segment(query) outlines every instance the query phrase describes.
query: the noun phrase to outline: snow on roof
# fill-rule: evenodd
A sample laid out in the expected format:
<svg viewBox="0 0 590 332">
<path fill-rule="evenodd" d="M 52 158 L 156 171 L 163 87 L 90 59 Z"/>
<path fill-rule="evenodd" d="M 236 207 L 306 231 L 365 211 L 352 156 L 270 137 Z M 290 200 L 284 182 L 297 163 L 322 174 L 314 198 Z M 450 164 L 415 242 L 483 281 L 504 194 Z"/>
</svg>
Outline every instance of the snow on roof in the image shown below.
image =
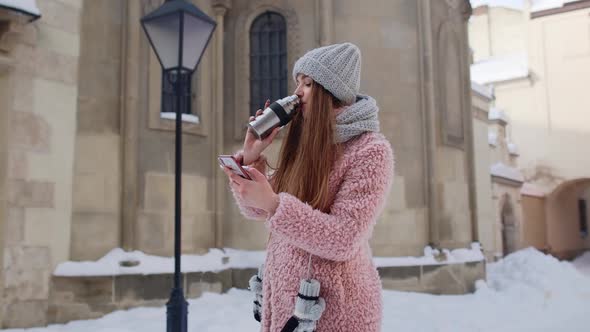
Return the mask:
<svg viewBox="0 0 590 332">
<path fill-rule="evenodd" d="M 520 155 L 519 152 L 518 146 L 514 143 L 513 142 L 509 142 L 507 145 L 508 150 L 511 155 L 516 156 Z"/>
<path fill-rule="evenodd" d="M 498 162 L 490 167 L 490 172 L 492 176 L 500 177 L 503 178 L 519 182 L 524 182 L 524 178 L 522 174 L 518 169 L 508 166 L 501 162 Z"/>
<path fill-rule="evenodd" d="M 472 8 L 475 8 L 483 6 L 507 8 L 517 10 L 524 10 L 526 6 L 525 0 L 470 0 Z M 531 5 L 530 12 L 536 12 L 551 9 L 563 7 L 565 4 L 575 2 L 581 0 L 532 0 Z"/>
<path fill-rule="evenodd" d="M 37 7 L 36 0 L 0 0 L 0 7 L 3 7 L 18 11 L 31 16 L 35 19 L 39 18 L 41 15 L 39 8 Z"/>
<path fill-rule="evenodd" d="M 488 99 L 492 99 L 494 98 L 493 87 L 482 85 L 477 83 L 472 80 L 471 83 L 471 89 L 481 95 L 488 98 Z"/>
<path fill-rule="evenodd" d="M 500 7 L 518 10 L 524 10 L 524 0 L 470 0 L 472 8 L 476 8 L 482 6 L 496 7 Z"/>
<path fill-rule="evenodd" d="M 510 80 L 528 77 L 529 73 L 528 64 L 526 54 L 523 53 L 506 56 L 489 58 L 478 62 L 471 65 L 471 79 L 479 84 L 485 84 Z"/>
<path fill-rule="evenodd" d="M 491 145 L 495 147 L 498 145 L 498 141 L 497 134 L 495 131 L 489 131 L 488 134 L 488 141 L 489 145 Z"/>
<path fill-rule="evenodd" d="M 580 0 L 533 0 L 533 2 L 531 8 L 531 12 L 536 12 L 546 10 L 563 7 L 566 4 L 578 1 Z"/>
<path fill-rule="evenodd" d="M 495 107 L 491 107 L 489 112 L 488 113 L 488 119 L 491 120 L 501 120 L 508 124 L 509 120 L 509 119 L 506 113 L 502 110 Z"/>
<path fill-rule="evenodd" d="M 547 193 L 544 189 L 539 186 L 532 183 L 524 183 L 520 191 L 521 194 L 523 195 L 535 197 L 541 197 L 539 198 L 545 197 Z"/>
</svg>

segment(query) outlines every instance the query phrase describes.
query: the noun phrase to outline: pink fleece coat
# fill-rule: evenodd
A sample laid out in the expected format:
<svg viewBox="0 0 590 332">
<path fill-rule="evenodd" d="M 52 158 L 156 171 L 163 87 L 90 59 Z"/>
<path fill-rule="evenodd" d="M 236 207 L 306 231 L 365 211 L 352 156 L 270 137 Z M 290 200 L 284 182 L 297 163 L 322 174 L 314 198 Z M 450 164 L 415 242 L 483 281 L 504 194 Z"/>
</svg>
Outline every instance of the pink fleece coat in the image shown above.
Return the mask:
<svg viewBox="0 0 590 332">
<path fill-rule="evenodd" d="M 390 144 L 384 136 L 378 133 L 364 133 L 344 143 L 344 153 L 335 164 L 329 179 L 329 189 L 334 198 L 329 214 L 316 210 L 288 193 L 279 193 L 280 202 L 274 214 L 266 219 L 265 223 L 272 236 L 268 244 L 263 283 L 262 331 L 280 331 L 293 313 L 295 300 L 301 279 L 306 277 L 309 253 L 313 254 L 312 263 L 312 277 L 321 283 L 320 296 L 326 300 L 326 308 L 317 326 L 317 332 L 347 331 L 356 332 L 380 331 L 382 314 L 381 282 L 372 258 L 369 242 L 376 219 L 382 210 L 391 185 L 394 168 L 393 152 Z M 234 192 L 240 211 L 247 217 L 254 219 L 267 218 L 261 211 L 244 205 Z"/>
</svg>

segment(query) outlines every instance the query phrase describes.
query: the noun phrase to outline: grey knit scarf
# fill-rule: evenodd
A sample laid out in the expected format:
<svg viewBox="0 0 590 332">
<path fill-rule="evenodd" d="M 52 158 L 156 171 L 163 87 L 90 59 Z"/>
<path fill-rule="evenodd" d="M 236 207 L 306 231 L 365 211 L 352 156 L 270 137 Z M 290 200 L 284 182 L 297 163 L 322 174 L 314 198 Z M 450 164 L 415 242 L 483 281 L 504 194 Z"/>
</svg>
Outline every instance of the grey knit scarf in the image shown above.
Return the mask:
<svg viewBox="0 0 590 332">
<path fill-rule="evenodd" d="M 336 143 L 342 143 L 365 132 L 379 132 L 379 124 L 378 115 L 379 109 L 375 101 L 372 97 L 364 95 L 358 95 L 355 103 L 345 108 L 341 113 L 336 116 L 336 128 L 335 137 Z"/>
</svg>

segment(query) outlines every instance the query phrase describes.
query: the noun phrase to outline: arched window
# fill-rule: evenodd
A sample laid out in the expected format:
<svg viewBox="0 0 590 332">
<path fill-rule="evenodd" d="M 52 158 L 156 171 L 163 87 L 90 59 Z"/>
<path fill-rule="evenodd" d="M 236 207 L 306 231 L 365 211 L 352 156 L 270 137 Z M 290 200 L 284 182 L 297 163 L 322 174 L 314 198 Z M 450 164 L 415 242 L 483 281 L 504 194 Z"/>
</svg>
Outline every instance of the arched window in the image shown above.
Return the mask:
<svg viewBox="0 0 590 332">
<path fill-rule="evenodd" d="M 262 107 L 267 98 L 274 101 L 287 95 L 287 80 L 288 76 L 287 67 L 286 24 L 284 17 L 278 13 L 267 11 L 256 18 L 252 24 L 250 31 L 250 115 L 254 114 L 256 110 Z"/>
</svg>

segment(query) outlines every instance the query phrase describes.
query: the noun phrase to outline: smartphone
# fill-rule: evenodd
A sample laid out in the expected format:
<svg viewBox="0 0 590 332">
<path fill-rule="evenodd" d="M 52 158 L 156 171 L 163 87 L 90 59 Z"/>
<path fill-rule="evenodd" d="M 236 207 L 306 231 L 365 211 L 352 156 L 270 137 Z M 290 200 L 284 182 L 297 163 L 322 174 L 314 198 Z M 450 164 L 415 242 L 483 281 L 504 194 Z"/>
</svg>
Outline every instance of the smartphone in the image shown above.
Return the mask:
<svg viewBox="0 0 590 332">
<path fill-rule="evenodd" d="M 224 167 L 228 167 L 236 174 L 246 179 L 251 180 L 251 178 L 249 175 L 232 155 L 219 155 L 218 158 L 219 164 Z"/>
</svg>

